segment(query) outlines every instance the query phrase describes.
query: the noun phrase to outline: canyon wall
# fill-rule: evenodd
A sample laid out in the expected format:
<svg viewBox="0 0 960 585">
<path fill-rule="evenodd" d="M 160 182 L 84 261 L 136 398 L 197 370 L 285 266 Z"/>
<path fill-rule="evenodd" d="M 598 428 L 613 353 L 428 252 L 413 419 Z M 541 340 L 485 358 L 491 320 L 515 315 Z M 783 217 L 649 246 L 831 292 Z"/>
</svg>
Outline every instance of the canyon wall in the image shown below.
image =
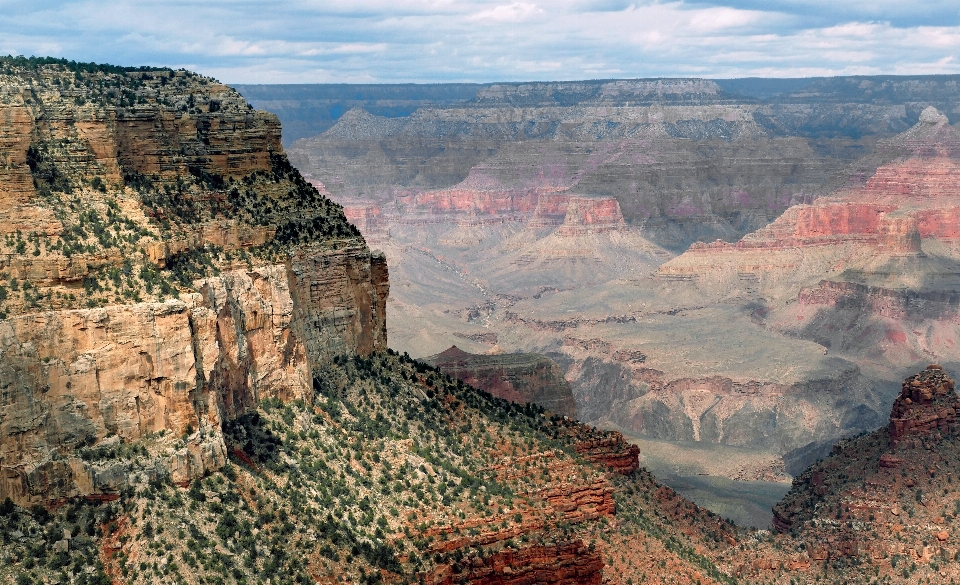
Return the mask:
<svg viewBox="0 0 960 585">
<path fill-rule="evenodd" d="M 365 354 L 386 349 L 387 264 L 383 254 L 372 253 L 338 206 L 306 182 L 288 163 L 280 145 L 280 124 L 274 115 L 252 109 L 233 89 L 187 71 L 9 59 L 0 68 L 0 230 L 3 236 L 0 246 L 0 389 L 0 496 L 24 505 L 78 496 L 115 496 L 130 478 L 130 458 L 104 459 L 103 452 L 141 453 L 150 475 L 184 483 L 226 463 L 222 423 L 256 408 L 263 398 L 295 399 L 313 396 L 313 368 L 341 355 Z"/>
<path fill-rule="evenodd" d="M 409 111 L 387 111 L 384 102 L 366 105 L 345 93 L 341 113 L 324 132 L 288 144 L 293 161 L 302 171 L 323 181 L 337 194 L 387 201 L 437 190 L 451 190 L 463 197 L 494 192 L 521 202 L 536 194 L 560 191 L 617 198 L 628 224 L 643 225 L 655 242 L 676 252 L 697 241 L 733 241 L 773 220 L 788 207 L 861 182 L 879 165 L 898 156 L 877 146 L 878 141 L 909 129 L 930 104 L 956 118 L 955 78 L 919 77 L 911 78 L 855 77 L 825 80 L 758 80 L 759 86 L 743 80 L 704 80 L 680 79 L 478 85 L 474 96 L 453 101 L 425 100 Z M 290 101 L 270 101 L 271 90 L 264 86 L 251 89 L 268 109 L 290 118 Z M 317 86 L 331 100 L 333 87 Z M 276 87 L 276 95 L 288 95 L 289 89 Z M 297 107 L 311 107 L 308 100 Z"/>
<path fill-rule="evenodd" d="M 198 293 L 183 295 L 180 300 L 43 313 L 13 317 L 1 322 L 2 336 L 0 386 L 5 388 L 0 433 L 0 495 L 22 503 L 117 491 L 127 471 L 84 462 L 81 450 L 111 441 L 130 443 L 159 434 L 170 438 L 158 447 L 158 474 L 165 468 L 175 482 L 184 482 L 222 466 L 227 459 L 220 424 L 256 407 L 262 398 L 303 399 L 312 395 L 312 366 L 338 355 L 386 349 L 385 308 L 387 288 L 385 259 L 362 248 L 334 253 L 315 253 L 297 262 L 229 272 L 197 282 Z"/>
</svg>

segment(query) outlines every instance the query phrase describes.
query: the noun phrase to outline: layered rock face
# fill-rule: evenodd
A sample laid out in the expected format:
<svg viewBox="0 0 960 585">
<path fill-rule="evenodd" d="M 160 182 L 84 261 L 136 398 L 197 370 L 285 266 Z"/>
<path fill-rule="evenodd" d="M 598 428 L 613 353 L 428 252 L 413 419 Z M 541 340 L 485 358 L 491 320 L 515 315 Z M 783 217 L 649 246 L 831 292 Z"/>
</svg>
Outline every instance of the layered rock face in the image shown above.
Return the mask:
<svg viewBox="0 0 960 585">
<path fill-rule="evenodd" d="M 778 280 L 799 283 L 816 271 L 822 273 L 838 259 L 843 263 L 835 271 L 856 267 L 867 256 L 909 256 L 921 253 L 921 240 L 928 238 L 950 241 L 955 239 L 949 218 L 960 194 L 956 186 L 960 173 L 958 165 L 958 136 L 946 117 L 929 107 L 914 128 L 881 144 L 882 150 L 903 155 L 876 170 L 861 187 L 841 190 L 814 203 L 794 206 L 774 222 L 734 243 L 694 244 L 687 253 L 661 267 L 658 273 L 667 278 L 691 277 L 705 281 L 721 279 L 720 271 L 754 275 L 764 289 L 777 291 Z M 795 251 L 804 248 L 803 266 L 799 265 Z M 784 268 L 800 268 L 799 272 L 783 275 Z"/>
<path fill-rule="evenodd" d="M 952 218 L 960 200 L 956 186 L 960 171 L 957 154 L 958 136 L 944 115 L 929 107 L 915 127 L 882 145 L 884 149 L 904 155 L 878 168 L 859 188 L 841 190 L 810 205 L 794 206 L 770 225 L 734 243 L 699 244 L 658 269 L 658 277 L 665 281 L 690 282 L 709 297 L 737 297 L 745 300 L 764 299 L 767 324 L 857 358 L 882 354 L 893 367 L 911 367 L 930 356 L 945 362 L 955 358 L 948 340 L 957 336 L 951 324 L 958 312 L 956 265 L 959 260 Z M 911 332 L 936 330 L 937 343 Z"/>
<path fill-rule="evenodd" d="M 563 222 L 556 232 L 558 236 L 572 236 L 593 233 L 599 233 L 622 230 L 626 227 L 618 201 L 613 198 L 582 198 L 576 197 L 570 199 Z"/>
<path fill-rule="evenodd" d="M 226 454 L 220 429 L 223 422 L 256 407 L 262 398 L 303 399 L 312 393 L 311 367 L 336 355 L 376 351 L 386 348 L 385 307 L 387 289 L 385 260 L 362 249 L 343 252 L 310 254 L 309 272 L 300 262 L 231 272 L 197 282 L 198 293 L 183 296 L 180 300 L 26 315 L 7 319 L 0 356 L 3 384 L 11 389 L 6 398 L 0 435 L 3 451 L 1 496 L 24 502 L 116 491 L 124 470 L 98 469 L 80 460 L 78 450 L 114 436 L 129 444 L 151 434 L 167 432 L 186 439 L 160 459 L 179 483 L 223 466 Z"/>
<path fill-rule="evenodd" d="M 520 585 L 532 582 L 543 582 L 548 583 L 598 585 L 603 582 L 603 562 L 598 552 L 590 551 L 581 540 L 570 543 L 564 543 L 553 546 L 540 546 L 528 547 L 521 550 L 510 550 L 498 553 L 489 559 L 476 559 L 457 572 L 445 571 L 427 581 L 433 585 L 451 585 L 455 583 L 464 583 L 508 585 Z"/>
<path fill-rule="evenodd" d="M 576 405 L 570 385 L 563 377 L 562 372 L 557 364 L 548 358 L 535 354 L 499 354 L 487 355 L 471 354 L 453 346 L 439 354 L 427 357 L 422 360 L 436 367 L 446 374 L 459 379 L 470 385 L 519 404 L 534 403 L 560 415 L 576 418 Z"/>
<path fill-rule="evenodd" d="M 436 200 L 440 209 L 465 200 L 489 200 L 477 208 L 487 214 L 492 207 L 523 211 L 533 210 L 540 195 L 558 192 L 616 197 L 628 222 L 647 225 L 661 245 L 681 249 L 694 240 L 713 237 L 729 239 L 768 222 L 792 203 L 810 198 L 834 169 L 830 162 L 819 160 L 802 139 L 764 137 L 753 121 L 749 109 L 738 105 L 694 106 L 625 106 L 581 108 L 524 108 L 479 103 L 473 109 L 421 110 L 404 120 L 387 120 L 360 113 L 346 115 L 324 135 L 294 143 L 290 152 L 297 167 L 328 185 L 341 184 L 344 195 L 402 202 Z M 415 150 L 429 155 L 413 164 L 413 153 L 398 160 L 385 153 Z M 701 143 L 713 153 L 723 153 L 721 160 L 707 157 L 696 145 Z M 699 175 L 721 177 L 714 185 L 696 180 Z M 470 131 L 448 133 L 452 121 Z M 433 134 L 444 131 L 442 147 Z"/>
<path fill-rule="evenodd" d="M 832 83 L 810 80 L 803 89 L 785 82 L 769 93 L 758 93 L 736 80 L 637 80 L 480 86 L 474 97 L 457 103 L 423 102 L 417 110 L 404 115 L 388 114 L 380 102 L 365 111 L 352 94 L 343 98 L 347 112 L 326 132 L 290 144 L 293 161 L 304 171 L 337 188 L 341 195 L 358 195 L 383 201 L 428 191 L 447 190 L 461 198 L 492 191 L 520 200 L 555 191 L 593 194 L 617 198 L 628 223 L 644 225 L 658 244 L 679 252 L 695 241 L 733 240 L 768 223 L 792 205 L 861 181 L 892 155 L 874 148 L 878 140 L 908 129 L 927 104 L 951 111 L 955 105 L 949 79 L 839 78 Z M 843 168 L 866 153 L 874 157 L 856 169 Z M 275 102 L 275 111 L 285 116 L 290 103 Z M 257 88 L 257 96 L 270 103 L 265 89 Z M 874 90 L 852 90 L 859 82 Z M 376 110 L 392 117 L 370 114 Z"/>
<path fill-rule="evenodd" d="M 889 431 L 891 449 L 895 449 L 902 441 L 909 440 L 914 436 L 938 439 L 944 435 L 954 435 L 960 428 L 957 424 L 957 409 L 960 405 L 960 399 L 954 391 L 955 382 L 938 366 L 930 366 L 927 370 L 905 380 L 900 395 L 895 401 L 891 413 Z"/>
<path fill-rule="evenodd" d="M 309 185 L 285 162 L 276 116 L 253 110 L 236 92 L 212 80 L 182 71 L 4 60 L 0 77 L 0 152 L 5 163 L 0 175 L 0 229 L 3 233 L 0 339 L 0 386 L 7 388 L 0 412 L 0 496 L 25 505 L 82 495 L 115 494 L 129 478 L 129 461 L 97 462 L 82 451 L 135 443 L 147 445 L 155 474 L 184 482 L 222 466 L 226 460 L 221 424 L 256 407 L 263 398 L 300 399 L 312 392 L 312 368 L 341 354 L 366 354 L 386 348 L 385 304 L 389 289 L 385 257 L 371 252 L 338 207 Z"/>
</svg>

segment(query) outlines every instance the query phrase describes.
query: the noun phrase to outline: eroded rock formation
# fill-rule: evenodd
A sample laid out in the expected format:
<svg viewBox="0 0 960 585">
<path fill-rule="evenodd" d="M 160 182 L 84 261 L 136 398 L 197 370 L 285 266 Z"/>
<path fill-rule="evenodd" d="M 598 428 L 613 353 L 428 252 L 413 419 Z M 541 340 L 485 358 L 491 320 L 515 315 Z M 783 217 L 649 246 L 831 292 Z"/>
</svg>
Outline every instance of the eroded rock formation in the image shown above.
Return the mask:
<svg viewBox="0 0 960 585">
<path fill-rule="evenodd" d="M 956 518 L 951 508 L 955 495 L 952 470 L 960 455 L 954 409 L 958 401 L 952 378 L 937 365 L 933 365 L 906 379 L 890 413 L 890 424 L 874 432 L 838 442 L 829 456 L 811 466 L 795 479 L 790 493 L 774 509 L 774 528 L 782 534 L 776 547 L 762 546 L 757 553 L 747 553 L 738 570 L 743 577 L 766 578 L 778 570 L 789 570 L 791 579 L 814 579 L 826 562 L 846 566 L 844 580 L 853 581 L 869 578 L 904 580 L 916 572 L 941 580 L 957 579 L 958 571 L 951 561 L 958 550 L 954 536 Z"/>
<path fill-rule="evenodd" d="M 45 63 L 4 60 L 0 81 L 0 228 L 3 238 L 0 260 L 0 387 L 6 388 L 0 408 L 0 496 L 24 504 L 119 492 L 130 474 L 124 463 L 105 463 L 89 455 L 103 448 L 128 449 L 131 444 L 147 445 L 157 475 L 182 483 L 222 466 L 226 460 L 221 424 L 256 407 L 262 398 L 300 399 L 312 392 L 312 368 L 338 355 L 366 354 L 386 348 L 385 302 L 389 289 L 385 257 L 371 253 L 339 207 L 306 183 L 285 159 L 276 116 L 253 110 L 233 89 L 185 71 L 134 69 L 65 62 Z"/>
<path fill-rule="evenodd" d="M 422 359 L 446 374 L 501 398 L 520 404 L 533 403 L 558 414 L 576 418 L 576 404 L 570 385 L 564 378 L 562 372 L 555 362 L 541 355 L 520 353 L 516 354 L 471 354 L 453 346 L 442 353 Z"/>
<path fill-rule="evenodd" d="M 3 481 L 0 495 L 22 503 L 116 491 L 123 470 L 100 470 L 79 458 L 80 448 L 97 445 L 112 436 L 127 444 L 160 432 L 185 439 L 162 457 L 176 482 L 188 481 L 224 464 L 226 454 L 220 428 L 224 421 L 255 408 L 262 398 L 303 399 L 312 391 L 312 366 L 345 353 L 367 353 L 386 348 L 385 309 L 387 289 L 385 260 L 362 249 L 309 254 L 310 267 L 299 262 L 231 272 L 197 282 L 199 293 L 184 295 L 180 300 L 43 313 L 13 317 L 3 322 L 0 384 L 8 388 L 0 430 Z"/>
<path fill-rule="evenodd" d="M 931 365 L 928 369 L 905 380 L 900 394 L 895 401 L 891 412 L 889 429 L 891 449 L 895 449 L 901 442 L 917 437 L 937 440 L 943 436 L 956 434 L 958 430 L 957 419 L 957 408 L 960 408 L 960 399 L 954 390 L 955 383 L 939 366 Z"/>
</svg>

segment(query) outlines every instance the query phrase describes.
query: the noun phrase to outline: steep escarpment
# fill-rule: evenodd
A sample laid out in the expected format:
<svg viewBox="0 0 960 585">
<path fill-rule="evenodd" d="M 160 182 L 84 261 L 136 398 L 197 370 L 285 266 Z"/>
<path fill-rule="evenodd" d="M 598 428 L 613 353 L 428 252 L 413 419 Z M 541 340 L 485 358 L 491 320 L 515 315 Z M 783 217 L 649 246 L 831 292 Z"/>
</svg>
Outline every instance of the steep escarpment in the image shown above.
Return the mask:
<svg viewBox="0 0 960 585">
<path fill-rule="evenodd" d="M 227 461 L 222 426 L 268 398 L 301 399 L 312 391 L 312 369 L 342 354 L 366 354 L 386 348 L 385 303 L 389 288 L 385 258 L 370 251 L 338 205 L 325 198 L 290 166 L 281 148 L 276 117 L 253 109 L 232 89 L 190 72 L 148 68 L 134 69 L 52 60 L 0 59 L 0 113 L 4 167 L 0 177 L 0 281 L 0 385 L 6 388 L 0 417 L 0 496 L 22 504 L 45 503 L 75 496 L 116 496 L 130 480 L 132 463 L 126 459 L 109 464 L 82 457 L 82 449 L 150 444 L 148 475 L 186 482 L 220 467 Z"/>
</svg>

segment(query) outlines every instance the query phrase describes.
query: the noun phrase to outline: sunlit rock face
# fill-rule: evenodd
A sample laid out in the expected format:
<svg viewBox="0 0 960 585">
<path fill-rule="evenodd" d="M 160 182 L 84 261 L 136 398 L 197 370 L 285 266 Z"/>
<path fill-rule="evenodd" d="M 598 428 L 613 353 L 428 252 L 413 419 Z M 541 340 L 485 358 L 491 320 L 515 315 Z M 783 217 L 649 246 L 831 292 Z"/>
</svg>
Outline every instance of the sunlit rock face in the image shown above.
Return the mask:
<svg viewBox="0 0 960 585">
<path fill-rule="evenodd" d="M 182 483 L 221 467 L 227 459 L 221 424 L 256 407 L 262 398 L 297 399 L 312 393 L 312 368 L 339 355 L 366 354 L 386 348 L 386 300 L 389 288 L 385 257 L 371 252 L 343 212 L 290 167 L 280 145 L 280 127 L 276 116 L 252 109 L 237 92 L 215 81 L 184 71 L 62 63 L 40 64 L 7 60 L 0 76 L 0 230 L 4 237 L 0 265 L 3 281 L 0 329 L 0 496 L 25 505 L 78 496 L 115 496 L 129 478 L 128 461 L 100 461 L 84 456 L 84 450 L 148 445 L 151 473 Z"/>
</svg>

